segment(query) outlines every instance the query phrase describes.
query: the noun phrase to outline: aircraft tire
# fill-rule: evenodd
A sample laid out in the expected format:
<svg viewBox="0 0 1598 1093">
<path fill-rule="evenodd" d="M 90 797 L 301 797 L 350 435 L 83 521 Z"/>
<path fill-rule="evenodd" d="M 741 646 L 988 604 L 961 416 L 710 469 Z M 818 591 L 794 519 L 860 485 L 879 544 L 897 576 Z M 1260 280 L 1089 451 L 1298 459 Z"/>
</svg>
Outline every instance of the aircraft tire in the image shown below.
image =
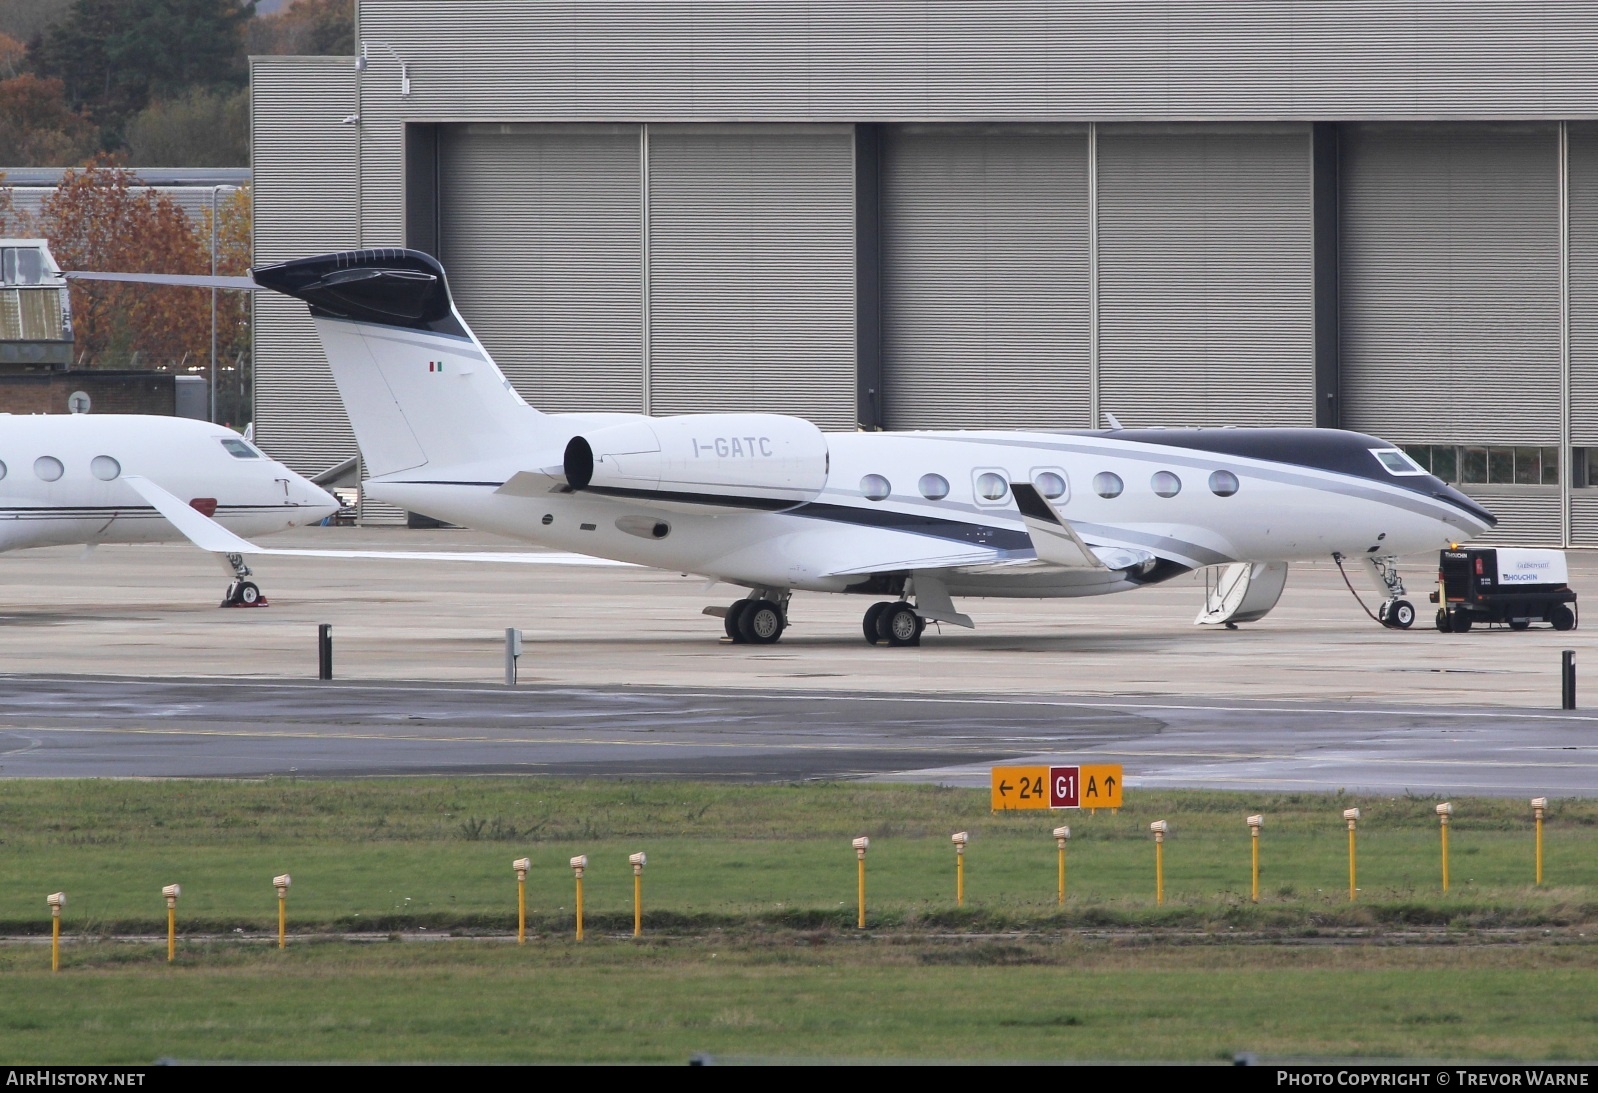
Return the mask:
<svg viewBox="0 0 1598 1093">
<path fill-rule="evenodd" d="M 1416 616 L 1416 612 L 1412 604 L 1405 600 L 1397 600 L 1391 604 L 1386 616 L 1387 626 L 1398 629 L 1409 629 L 1414 623 Z"/>
<path fill-rule="evenodd" d="M 1575 616 L 1568 606 L 1561 604 L 1556 606 L 1549 612 L 1549 620 L 1556 631 L 1567 631 L 1573 629 L 1575 625 Z"/>
<path fill-rule="evenodd" d="M 245 581 L 240 583 L 235 593 L 235 601 L 245 606 L 255 606 L 261 597 L 260 588 L 251 581 Z"/>
<path fill-rule="evenodd" d="M 727 613 L 724 617 L 724 630 L 727 637 L 734 643 L 742 644 L 746 641 L 739 624 L 744 611 L 753 602 L 748 600 L 738 600 L 729 606 Z"/>
<path fill-rule="evenodd" d="M 905 603 L 893 603 L 879 616 L 878 623 L 879 634 L 890 646 L 902 647 L 919 645 L 920 637 L 924 628 L 924 622 L 910 605 Z"/>
<path fill-rule="evenodd" d="M 781 606 L 768 600 L 749 601 L 739 620 L 739 628 L 746 642 L 753 644 L 774 644 L 780 639 L 786 626 Z"/>
<path fill-rule="evenodd" d="M 868 644 L 875 645 L 883 639 L 878 626 L 879 620 L 883 613 L 891 607 L 892 603 L 888 601 L 880 601 L 870 606 L 866 611 L 863 618 L 863 634 Z"/>
</svg>

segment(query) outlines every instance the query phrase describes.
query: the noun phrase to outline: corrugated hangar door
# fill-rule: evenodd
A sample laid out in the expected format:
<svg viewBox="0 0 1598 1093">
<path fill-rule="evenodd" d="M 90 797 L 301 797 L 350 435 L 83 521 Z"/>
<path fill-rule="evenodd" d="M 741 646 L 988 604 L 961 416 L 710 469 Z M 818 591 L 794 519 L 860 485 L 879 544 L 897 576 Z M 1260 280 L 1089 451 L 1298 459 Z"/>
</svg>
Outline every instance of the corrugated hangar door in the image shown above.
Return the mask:
<svg viewBox="0 0 1598 1093">
<path fill-rule="evenodd" d="M 1087 128 L 1081 126 L 897 126 L 886 131 L 882 150 L 881 203 L 883 343 L 887 422 L 892 428 L 981 427 L 1080 428 L 1089 426 L 1089 205 Z"/>
<path fill-rule="evenodd" d="M 1097 234 L 1099 313 L 1099 406 L 1130 426 L 1314 425 L 1312 143 L 1308 124 L 1276 126 L 1100 126 L 1097 131 Z"/>
<path fill-rule="evenodd" d="M 1588 468 L 1589 452 L 1598 451 L 1598 123 L 1569 124 L 1567 168 L 1569 243 L 1569 341 L 1571 445 L 1582 458 L 1583 469 L 1576 474 L 1571 495 L 1571 544 L 1598 546 L 1598 477 Z"/>
<path fill-rule="evenodd" d="M 1477 125 L 1347 126 L 1342 134 L 1340 238 L 1342 425 L 1400 442 L 1558 444 L 1560 412 L 1559 220 L 1557 132 L 1553 125 Z"/>
<path fill-rule="evenodd" d="M 855 189 L 852 126 L 652 125 L 647 127 L 648 221 L 648 408 L 653 413 L 763 411 L 795 414 L 832 429 L 856 426 Z"/>
<path fill-rule="evenodd" d="M 507 376 L 528 401 L 544 411 L 642 411 L 644 407 L 641 133 L 638 125 L 466 124 L 441 127 L 439 159 L 439 226 L 442 257 L 459 310 Z"/>
<path fill-rule="evenodd" d="M 1341 424 L 1401 444 L 1496 446 L 1559 444 L 1561 394 L 1559 165 L 1557 128 L 1554 124 L 1462 124 L 1346 126 L 1340 147 Z M 1464 483 L 1459 484 L 1500 516 L 1490 542 L 1557 542 L 1561 536 L 1558 486 Z"/>
</svg>

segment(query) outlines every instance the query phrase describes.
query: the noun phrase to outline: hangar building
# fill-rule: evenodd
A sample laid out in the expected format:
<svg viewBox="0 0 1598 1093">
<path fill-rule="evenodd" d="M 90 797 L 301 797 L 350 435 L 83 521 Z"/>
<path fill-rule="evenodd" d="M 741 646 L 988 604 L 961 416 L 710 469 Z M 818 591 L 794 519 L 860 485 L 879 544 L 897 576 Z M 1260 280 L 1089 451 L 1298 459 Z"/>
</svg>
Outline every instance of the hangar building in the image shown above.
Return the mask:
<svg viewBox="0 0 1598 1093">
<path fill-rule="evenodd" d="M 801 414 L 828 428 L 1091 427 L 1108 411 L 1128 426 L 1317 425 L 1362 429 L 1398 443 L 1501 515 L 1498 541 L 1598 545 L 1598 121 L 1598 24 L 1585 0 L 1375 0 L 1337 5 L 1271 0 L 1018 0 L 979 4 L 866 0 L 546 0 L 542 2 L 360 0 L 357 35 L 364 58 L 254 58 L 252 62 L 256 262 L 361 246 L 415 246 L 442 258 L 462 312 L 522 393 L 539 408 L 653 412 L 764 410 Z M 301 304 L 264 296 L 256 302 L 256 438 L 300 471 L 316 473 L 354 454 L 354 444 Z"/>
</svg>

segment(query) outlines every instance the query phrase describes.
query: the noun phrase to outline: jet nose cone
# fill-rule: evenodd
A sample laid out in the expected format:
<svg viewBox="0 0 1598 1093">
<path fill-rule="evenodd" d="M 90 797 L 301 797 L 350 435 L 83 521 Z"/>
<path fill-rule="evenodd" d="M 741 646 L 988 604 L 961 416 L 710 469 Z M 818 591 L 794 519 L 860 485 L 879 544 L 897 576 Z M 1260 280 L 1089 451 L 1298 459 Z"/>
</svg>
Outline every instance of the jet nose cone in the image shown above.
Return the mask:
<svg viewBox="0 0 1598 1093">
<path fill-rule="evenodd" d="M 1489 529 L 1495 527 L 1498 521 L 1497 517 L 1476 501 L 1454 487 L 1439 483 L 1440 488 L 1435 491 L 1435 496 L 1459 509 Z"/>
<path fill-rule="evenodd" d="M 301 510 L 303 517 L 295 522 L 305 525 L 315 524 L 338 512 L 342 506 L 338 498 L 323 488 L 296 474 L 290 481 L 289 491 L 291 503 Z"/>
</svg>

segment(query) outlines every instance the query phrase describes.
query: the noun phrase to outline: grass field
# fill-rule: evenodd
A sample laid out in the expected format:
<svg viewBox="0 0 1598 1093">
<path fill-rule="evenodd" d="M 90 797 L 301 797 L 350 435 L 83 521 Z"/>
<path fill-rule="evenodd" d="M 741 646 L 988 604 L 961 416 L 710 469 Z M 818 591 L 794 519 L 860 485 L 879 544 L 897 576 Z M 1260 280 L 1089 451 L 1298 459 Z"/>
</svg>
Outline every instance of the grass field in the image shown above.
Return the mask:
<svg viewBox="0 0 1598 1093">
<path fill-rule="evenodd" d="M 985 793 L 929 787 L 850 784 L 750 787 L 669 782 L 420 779 L 355 781 L 3 781 L 0 793 L 0 933 L 46 934 L 45 893 L 68 892 L 62 975 L 51 975 L 42 937 L 0 945 L 0 1062 L 146 1062 L 155 1058 L 409 1060 L 685 1060 L 689 1054 L 906 1058 L 1230 1059 L 1237 1050 L 1268 1056 L 1594 1059 L 1598 1047 L 1598 802 L 1554 801 L 1547 827 L 1546 886 L 1533 888 L 1531 811 L 1523 800 L 1457 799 L 1451 833 L 1452 891 L 1442 894 L 1434 799 L 1135 791 L 1121 812 L 990 814 Z M 528 854 L 531 945 L 484 939 L 418 944 L 430 934 L 504 935 L 516 922 L 513 858 Z M 179 961 L 167 967 L 162 944 L 113 938 L 165 929 L 161 885 L 181 882 Z M 869 931 L 855 931 L 855 859 L 848 840 L 869 834 Z M 291 872 L 289 951 L 280 954 L 259 935 L 275 927 L 274 873 Z M 645 939 L 632 940 L 630 851 L 647 851 Z M 574 943 L 571 855 L 587 853 L 587 941 Z M 1262 901 L 1250 903 L 1248 813 L 1264 813 Z M 1166 906 L 1156 907 L 1149 821 L 1167 819 Z M 1068 904 L 1056 906 L 1054 823 L 1072 825 Z M 1345 807 L 1360 806 L 1358 902 L 1348 903 Z M 966 908 L 955 907 L 952 831 L 969 830 Z"/>
</svg>

